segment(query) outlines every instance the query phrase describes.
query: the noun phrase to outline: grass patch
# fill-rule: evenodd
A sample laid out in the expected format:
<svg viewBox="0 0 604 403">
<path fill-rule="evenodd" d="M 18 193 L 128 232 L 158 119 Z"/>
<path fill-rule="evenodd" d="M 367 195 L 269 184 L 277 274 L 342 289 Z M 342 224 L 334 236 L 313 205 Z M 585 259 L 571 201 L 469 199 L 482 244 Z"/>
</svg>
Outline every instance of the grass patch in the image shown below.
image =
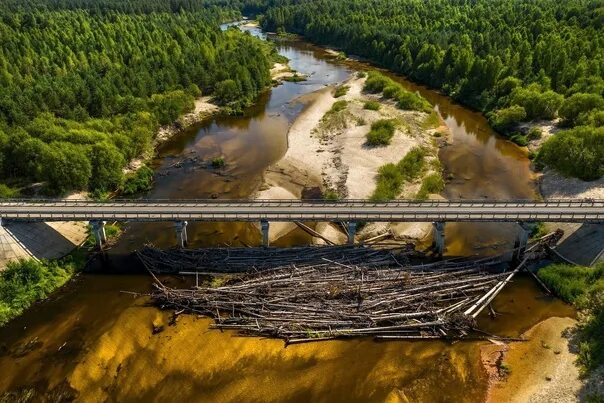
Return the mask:
<svg viewBox="0 0 604 403">
<path fill-rule="evenodd" d="M 519 133 L 515 133 L 510 136 L 510 140 L 518 145 L 522 147 L 526 147 L 528 144 L 528 140 L 527 136 L 523 135 Z"/>
<path fill-rule="evenodd" d="M 423 172 L 425 168 L 425 158 L 427 153 L 426 150 L 420 147 L 415 147 L 408 152 L 402 160 L 396 165 L 406 181 L 411 181 L 418 178 Z"/>
<path fill-rule="evenodd" d="M 348 126 L 348 118 L 351 114 L 345 110 L 349 103 L 345 100 L 339 100 L 334 103 L 328 112 L 325 113 L 315 131 L 321 138 L 323 138 L 330 133 L 346 129 Z"/>
<path fill-rule="evenodd" d="M 343 85 L 336 88 L 334 93 L 334 97 L 337 98 L 341 97 L 347 94 L 350 88 L 350 87 L 346 85 Z"/>
<path fill-rule="evenodd" d="M 378 173 L 377 186 L 371 198 L 374 201 L 385 201 L 395 199 L 401 192 L 404 179 L 397 165 L 390 163 L 380 167 Z"/>
<path fill-rule="evenodd" d="M 425 160 L 427 153 L 425 149 L 417 147 L 411 150 L 396 164 L 389 163 L 379 168 L 376 188 L 370 199 L 374 201 L 386 201 L 394 199 L 401 193 L 404 181 L 411 181 L 419 177 L 424 170 L 426 165 Z"/>
<path fill-rule="evenodd" d="M 425 177 L 422 181 L 421 187 L 416 196 L 417 199 L 423 200 L 428 198 L 429 194 L 437 194 L 443 191 L 445 187 L 445 182 L 440 173 L 434 173 Z"/>
<path fill-rule="evenodd" d="M 404 110 L 416 110 L 428 113 L 432 112 L 432 105 L 424 98 L 421 95 L 405 90 L 402 85 L 376 71 L 370 71 L 364 86 L 364 91 L 371 93 L 383 93 L 384 98 L 393 99 L 397 102 L 397 107 Z"/>
<path fill-rule="evenodd" d="M 562 264 L 553 264 L 539 270 L 538 275 L 548 287 L 564 300 L 572 304 L 584 314 L 579 325 L 579 352 L 578 361 L 581 366 L 582 374 L 584 375 L 604 364 L 604 264 L 600 263 L 593 268 L 582 267 Z"/>
<path fill-rule="evenodd" d="M 226 164 L 224 157 L 220 156 L 221 157 L 216 157 L 211 160 L 211 166 L 214 168 L 221 168 L 225 166 Z"/>
<path fill-rule="evenodd" d="M 531 231 L 530 237 L 533 239 L 538 239 L 546 235 L 547 235 L 548 231 L 546 226 L 545 223 L 541 222 L 537 222 L 533 227 Z"/>
<path fill-rule="evenodd" d="M 34 303 L 47 297 L 54 291 L 66 283 L 83 264 L 83 258 L 76 254 L 57 261 L 20 260 L 16 262 L 10 262 L 5 270 L 0 273 L 0 327 L 12 319 L 20 315 Z"/>
<path fill-rule="evenodd" d="M 151 190 L 152 186 L 154 173 L 152 169 L 145 165 L 144 165 L 135 172 L 128 174 L 125 178 L 120 190 L 123 195 L 132 195 L 138 193 L 145 192 Z"/>
<path fill-rule="evenodd" d="M 426 117 L 422 123 L 422 128 L 425 130 L 434 129 L 439 127 L 440 125 L 440 118 L 437 112 L 433 110 L 432 110 L 428 116 Z"/>
<path fill-rule="evenodd" d="M 366 77 L 367 75 L 367 73 L 363 71 L 359 71 L 358 73 L 357 71 L 357 75 L 356 73 L 357 78 L 361 79 Z"/>
<path fill-rule="evenodd" d="M 393 120 L 387 120 L 383 119 L 375 122 L 371 125 L 371 129 L 367 135 L 367 144 L 373 146 L 386 145 L 390 144 L 391 140 L 394 135 L 395 131 L 395 126 Z"/>
<path fill-rule="evenodd" d="M 307 80 L 306 76 L 302 75 L 300 75 L 296 72 L 291 76 L 286 76 L 282 78 L 283 81 L 292 82 L 302 82 L 307 81 Z"/>
<path fill-rule="evenodd" d="M 381 108 L 381 104 L 379 102 L 375 101 L 367 101 L 366 103 L 365 101 L 364 108 L 366 110 L 370 110 L 377 111 Z"/>
<path fill-rule="evenodd" d="M 347 108 L 348 102 L 344 100 L 339 100 L 334 103 L 328 112 L 329 113 L 336 113 L 344 110 Z"/>
<path fill-rule="evenodd" d="M 340 199 L 339 195 L 336 190 L 329 189 L 325 191 L 322 196 L 323 199 L 326 200 L 336 201 Z"/>
</svg>

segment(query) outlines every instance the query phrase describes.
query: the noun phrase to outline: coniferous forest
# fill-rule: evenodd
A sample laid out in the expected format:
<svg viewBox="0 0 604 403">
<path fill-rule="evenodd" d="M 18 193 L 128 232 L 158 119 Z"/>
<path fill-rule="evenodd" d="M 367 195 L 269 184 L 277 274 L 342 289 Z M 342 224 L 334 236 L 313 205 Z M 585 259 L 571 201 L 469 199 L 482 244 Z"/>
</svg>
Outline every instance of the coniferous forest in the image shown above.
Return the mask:
<svg viewBox="0 0 604 403">
<path fill-rule="evenodd" d="M 350 54 L 366 58 L 382 66 L 403 74 L 414 80 L 439 89 L 456 100 L 486 113 L 493 127 L 522 145 L 527 141 L 526 133 L 517 132 L 518 122 L 559 119 L 558 126 L 568 130 L 546 142 L 537 156 L 537 164 L 553 166 L 564 174 L 590 180 L 602 177 L 604 172 L 604 2 L 600 0 L 559 1 L 555 0 L 524 1 L 458 0 L 304 0 L 272 0 L 259 7 L 258 2 L 249 2 L 246 7 L 260 9 L 264 14 L 263 27 L 272 31 L 286 31 L 300 34 L 315 43 L 337 47 Z"/>
<path fill-rule="evenodd" d="M 221 32 L 219 23 L 237 18 L 240 13 L 197 2 L 135 1 L 41 0 L 37 1 L 7 1 L 0 6 L 0 173 L 3 179 L 0 194 L 6 197 L 15 194 L 14 188 L 38 182 L 45 184 L 45 194 L 61 194 L 73 190 L 90 190 L 98 193 L 116 189 L 122 181 L 122 170 L 126 163 L 149 148 L 159 125 L 169 124 L 193 108 L 194 98 L 202 94 L 214 95 L 214 101 L 236 112 L 250 104 L 270 82 L 269 70 L 272 48 L 266 43 L 234 29 Z"/>
</svg>

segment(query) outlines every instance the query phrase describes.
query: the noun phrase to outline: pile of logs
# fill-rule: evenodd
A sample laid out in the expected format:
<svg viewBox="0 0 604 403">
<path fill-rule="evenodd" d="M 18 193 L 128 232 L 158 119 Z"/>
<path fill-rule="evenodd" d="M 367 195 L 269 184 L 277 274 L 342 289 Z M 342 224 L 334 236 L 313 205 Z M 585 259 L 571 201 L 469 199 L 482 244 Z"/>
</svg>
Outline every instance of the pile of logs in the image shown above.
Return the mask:
<svg viewBox="0 0 604 403">
<path fill-rule="evenodd" d="M 407 262 L 407 258 L 412 252 L 414 248 L 410 245 L 401 245 L 397 248 L 379 249 L 346 245 L 342 246 L 271 248 L 248 248 L 242 247 L 224 248 L 180 249 L 162 250 L 147 246 L 137 252 L 138 257 L 150 272 L 164 274 L 194 271 L 209 271 L 219 273 L 232 273 L 253 270 L 259 270 L 287 265 L 308 265 L 325 263 L 324 259 L 338 261 L 351 265 L 362 263 L 366 267 L 373 267 L 399 265 Z"/>
<path fill-rule="evenodd" d="M 466 312 L 471 308 L 477 309 L 482 297 L 500 284 L 510 274 L 490 273 L 479 267 L 447 267 L 443 265 L 411 266 L 405 269 L 369 267 L 358 265 L 353 266 L 331 261 L 321 264 L 298 267 L 294 265 L 258 272 L 234 279 L 220 287 L 197 287 L 193 289 L 171 289 L 157 282 L 152 298 L 159 306 L 210 316 L 215 319 L 215 328 L 237 330 L 240 334 L 284 338 L 290 343 L 347 337 L 372 336 L 380 339 L 457 338 L 466 336 L 474 326 L 474 317 Z"/>
<path fill-rule="evenodd" d="M 475 337 L 475 319 L 522 268 L 526 269 L 527 257 L 511 271 L 492 270 L 501 263 L 501 256 L 470 260 L 447 260 L 412 266 L 406 258 L 411 252 L 406 248 L 394 250 L 344 246 L 279 249 L 223 248 L 163 251 L 151 248 L 142 249 L 138 255 L 152 272 L 191 272 L 197 274 L 206 270 L 216 273 L 228 274 L 226 282 L 217 287 L 195 285 L 193 289 L 174 289 L 164 286 L 158 279 L 150 298 L 163 308 L 209 316 L 215 320 L 213 327 L 219 329 L 233 329 L 244 335 L 282 338 L 291 343 L 364 336 L 371 336 L 378 339 L 419 339 Z M 538 254 L 554 237 L 548 234 L 527 249 L 527 254 Z"/>
</svg>

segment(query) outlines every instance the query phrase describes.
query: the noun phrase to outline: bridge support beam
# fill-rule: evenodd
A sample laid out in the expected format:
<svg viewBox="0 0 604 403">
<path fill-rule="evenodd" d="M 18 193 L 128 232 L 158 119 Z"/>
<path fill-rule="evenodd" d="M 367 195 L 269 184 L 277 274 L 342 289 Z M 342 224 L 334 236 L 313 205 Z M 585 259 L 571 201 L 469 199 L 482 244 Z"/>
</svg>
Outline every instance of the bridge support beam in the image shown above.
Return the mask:
<svg viewBox="0 0 604 403">
<path fill-rule="evenodd" d="M 355 238 L 357 226 L 357 222 L 351 221 L 347 223 L 348 235 L 348 244 L 350 245 L 354 245 Z"/>
<path fill-rule="evenodd" d="M 92 233 L 95 239 L 95 243 L 98 250 L 102 250 L 103 246 L 107 242 L 106 236 L 105 225 L 105 221 L 95 220 L 90 222 L 92 229 Z"/>
<path fill-rule="evenodd" d="M 269 230 L 270 225 L 268 221 L 266 220 L 261 220 L 260 225 L 261 223 L 262 242 L 262 246 L 265 247 L 269 247 L 270 245 Z"/>
<path fill-rule="evenodd" d="M 434 252 L 437 256 L 442 257 L 445 249 L 445 222 L 433 222 L 433 248 Z"/>
<path fill-rule="evenodd" d="M 187 221 L 176 221 L 175 226 L 177 238 L 178 247 L 182 248 L 186 247 L 188 243 L 187 230 L 186 228 L 188 224 Z"/>
<path fill-rule="evenodd" d="M 520 230 L 517 235 L 514 246 L 513 262 L 519 263 L 524 257 L 526 250 L 528 242 L 529 237 L 533 226 L 529 223 L 523 222 L 519 222 Z"/>
</svg>

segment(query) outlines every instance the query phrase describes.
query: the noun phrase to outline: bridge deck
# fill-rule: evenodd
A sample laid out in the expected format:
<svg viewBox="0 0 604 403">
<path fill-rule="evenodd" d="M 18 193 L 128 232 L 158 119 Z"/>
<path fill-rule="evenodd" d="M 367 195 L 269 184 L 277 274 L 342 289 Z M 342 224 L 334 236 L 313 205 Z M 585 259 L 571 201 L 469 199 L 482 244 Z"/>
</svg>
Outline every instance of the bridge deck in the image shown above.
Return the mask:
<svg viewBox="0 0 604 403">
<path fill-rule="evenodd" d="M 140 221 L 271 221 L 342 221 L 429 222 L 433 221 L 462 222 L 535 221 L 604 223 L 604 200 L 550 200 L 542 202 L 526 201 L 490 201 L 486 200 L 438 201 L 409 201 L 373 202 L 365 200 L 323 201 L 273 200 L 188 200 L 178 201 L 156 200 L 126 200 L 103 202 L 64 200 L 5 200 L 0 203 L 0 215 L 1 219 L 36 221 L 70 221 L 93 220 Z"/>
</svg>

